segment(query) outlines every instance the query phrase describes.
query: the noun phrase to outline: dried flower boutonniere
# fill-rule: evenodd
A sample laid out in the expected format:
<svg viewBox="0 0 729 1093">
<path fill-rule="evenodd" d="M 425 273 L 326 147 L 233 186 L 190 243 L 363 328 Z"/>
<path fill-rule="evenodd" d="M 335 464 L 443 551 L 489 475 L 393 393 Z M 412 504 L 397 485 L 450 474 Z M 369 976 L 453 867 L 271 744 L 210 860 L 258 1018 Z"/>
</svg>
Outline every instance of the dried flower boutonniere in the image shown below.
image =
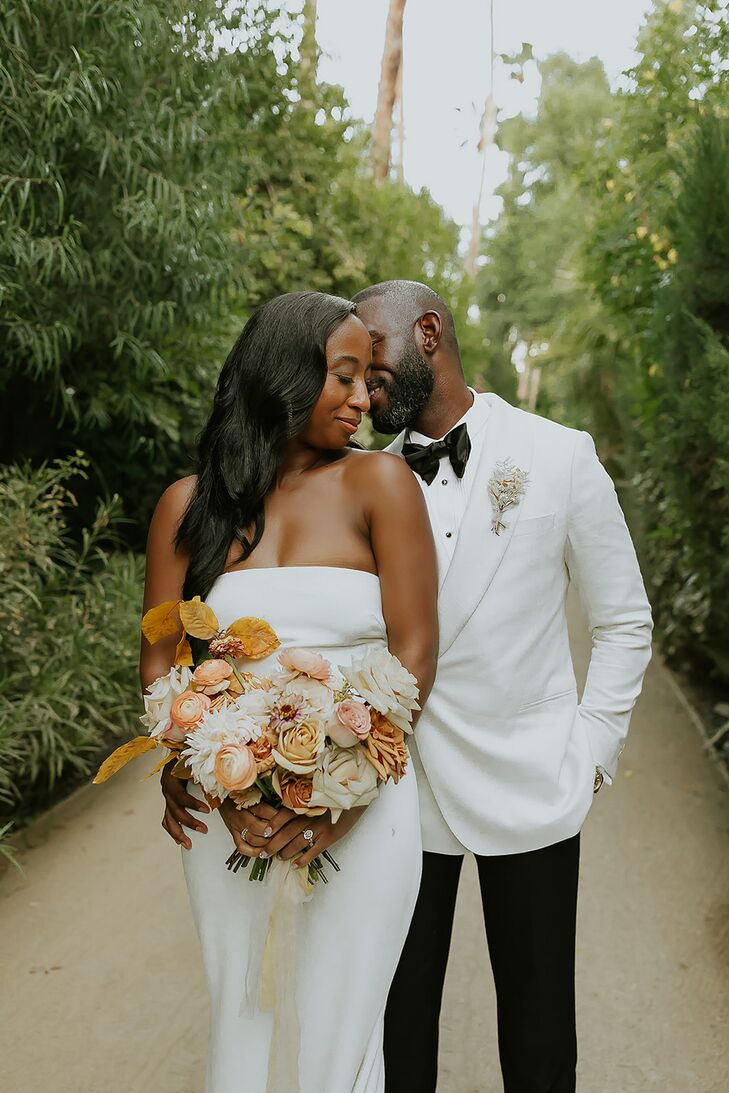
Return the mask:
<svg viewBox="0 0 729 1093">
<path fill-rule="evenodd" d="M 524 495 L 529 478 L 528 473 L 514 466 L 508 458 L 496 464 L 488 485 L 494 514 L 491 529 L 497 535 L 508 526 L 501 518 L 506 510 L 517 505 Z"/>
</svg>

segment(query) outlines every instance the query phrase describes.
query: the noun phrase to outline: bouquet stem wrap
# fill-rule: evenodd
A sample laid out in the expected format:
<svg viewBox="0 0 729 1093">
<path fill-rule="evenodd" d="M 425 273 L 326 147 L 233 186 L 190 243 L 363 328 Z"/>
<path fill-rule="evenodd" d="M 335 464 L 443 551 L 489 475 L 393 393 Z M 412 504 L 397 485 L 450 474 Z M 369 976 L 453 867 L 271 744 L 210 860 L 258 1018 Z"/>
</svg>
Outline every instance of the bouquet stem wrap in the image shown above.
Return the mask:
<svg viewBox="0 0 729 1093">
<path fill-rule="evenodd" d="M 294 955 L 300 947 L 297 943 L 298 909 L 312 898 L 313 887 L 305 882 L 306 873 L 293 868 L 288 862 L 274 861 L 262 886 L 260 913 L 256 915 L 250 935 L 248 964 L 244 994 L 239 1011 L 241 1016 L 252 1016 L 257 1009 L 274 1013 L 269 1057 L 267 1093 L 289 1093 L 299 1087 L 300 1029 L 296 994 L 297 978 Z"/>
</svg>

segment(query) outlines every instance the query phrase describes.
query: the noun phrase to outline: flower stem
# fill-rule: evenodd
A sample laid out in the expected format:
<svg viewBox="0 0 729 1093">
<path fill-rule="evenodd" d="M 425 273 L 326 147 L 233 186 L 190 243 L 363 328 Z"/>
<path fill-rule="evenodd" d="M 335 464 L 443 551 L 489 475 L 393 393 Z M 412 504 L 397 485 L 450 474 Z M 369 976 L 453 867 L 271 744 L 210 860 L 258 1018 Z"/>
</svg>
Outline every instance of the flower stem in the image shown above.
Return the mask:
<svg viewBox="0 0 729 1093">
<path fill-rule="evenodd" d="M 226 655 L 225 659 L 227 663 L 231 666 L 234 675 L 236 679 L 245 693 L 246 685 L 244 681 L 238 671 L 236 667 L 233 659 L 230 655 Z"/>
</svg>

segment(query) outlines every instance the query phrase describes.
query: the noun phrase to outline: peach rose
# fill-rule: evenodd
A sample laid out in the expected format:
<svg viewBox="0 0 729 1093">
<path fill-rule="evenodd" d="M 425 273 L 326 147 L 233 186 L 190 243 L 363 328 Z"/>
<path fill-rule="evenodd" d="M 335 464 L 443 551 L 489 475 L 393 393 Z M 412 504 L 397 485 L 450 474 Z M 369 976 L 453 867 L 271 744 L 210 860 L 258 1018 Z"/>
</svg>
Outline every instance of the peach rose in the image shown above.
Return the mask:
<svg viewBox="0 0 729 1093">
<path fill-rule="evenodd" d="M 246 744 L 232 742 L 222 746 L 216 755 L 214 769 L 215 777 L 220 786 L 227 792 L 235 791 L 240 792 L 249 788 L 254 784 L 257 776 L 257 762 Z"/>
<path fill-rule="evenodd" d="M 371 725 L 370 712 L 364 704 L 351 699 L 346 699 L 335 707 L 334 716 L 328 726 L 327 733 L 330 738 L 341 747 L 348 748 L 365 739 L 370 731 Z"/>
<path fill-rule="evenodd" d="M 192 677 L 193 684 L 206 694 L 211 695 L 227 689 L 230 685 L 230 678 L 233 672 L 232 666 L 224 660 L 216 659 L 210 659 L 202 662 L 195 670 Z"/>
<path fill-rule="evenodd" d="M 211 700 L 207 695 L 187 690 L 177 697 L 172 704 L 170 711 L 170 718 L 172 725 L 183 731 L 183 735 L 195 727 L 201 720 L 206 711 L 210 708 Z"/>
<path fill-rule="evenodd" d="M 311 798 L 313 786 L 310 778 L 292 776 L 282 781 L 278 777 L 274 777 L 274 784 L 281 797 L 284 806 L 299 815 L 317 816 L 325 813 L 326 807 L 311 807 Z"/>
<path fill-rule="evenodd" d="M 277 746 L 272 751 L 274 758 L 279 765 L 297 774 L 311 774 L 317 767 L 319 757 L 325 746 L 325 727 L 323 722 L 316 720 L 310 720 L 295 724 L 281 732 Z"/>
<path fill-rule="evenodd" d="M 331 668 L 329 664 L 320 654 L 303 649 L 293 648 L 282 651 L 279 655 L 278 659 L 283 668 L 295 673 L 304 675 L 321 682 L 327 682 L 331 674 Z"/>
</svg>

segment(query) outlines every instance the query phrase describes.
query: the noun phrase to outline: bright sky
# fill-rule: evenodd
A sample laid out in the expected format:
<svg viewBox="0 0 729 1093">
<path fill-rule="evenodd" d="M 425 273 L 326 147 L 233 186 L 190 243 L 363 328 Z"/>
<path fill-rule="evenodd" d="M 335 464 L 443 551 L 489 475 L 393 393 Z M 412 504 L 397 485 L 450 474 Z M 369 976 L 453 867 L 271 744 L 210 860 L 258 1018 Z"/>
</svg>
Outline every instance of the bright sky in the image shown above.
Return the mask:
<svg viewBox="0 0 729 1093">
<path fill-rule="evenodd" d="M 487 0 L 409 0 L 405 9 L 404 54 L 405 178 L 416 189 L 425 187 L 459 224 L 470 224 L 472 206 L 477 194 L 480 166 L 475 147 L 488 85 L 489 32 Z M 533 44 L 538 59 L 561 50 L 582 61 L 596 55 L 602 60 L 612 83 L 632 64 L 637 31 L 653 0 L 495 0 L 495 53 L 518 53 L 524 40 Z M 354 115 L 371 121 L 375 108 L 388 5 L 388 0 L 318 0 L 318 41 L 324 55 L 319 70 L 322 80 L 343 85 Z M 527 66 L 525 83 L 518 84 L 497 60 L 495 83 L 496 106 L 507 115 L 534 111 L 539 82 L 534 65 Z M 489 151 L 482 219 L 484 223 L 498 214 L 500 202 L 492 193 L 505 177 L 506 156 L 494 148 Z"/>
</svg>

